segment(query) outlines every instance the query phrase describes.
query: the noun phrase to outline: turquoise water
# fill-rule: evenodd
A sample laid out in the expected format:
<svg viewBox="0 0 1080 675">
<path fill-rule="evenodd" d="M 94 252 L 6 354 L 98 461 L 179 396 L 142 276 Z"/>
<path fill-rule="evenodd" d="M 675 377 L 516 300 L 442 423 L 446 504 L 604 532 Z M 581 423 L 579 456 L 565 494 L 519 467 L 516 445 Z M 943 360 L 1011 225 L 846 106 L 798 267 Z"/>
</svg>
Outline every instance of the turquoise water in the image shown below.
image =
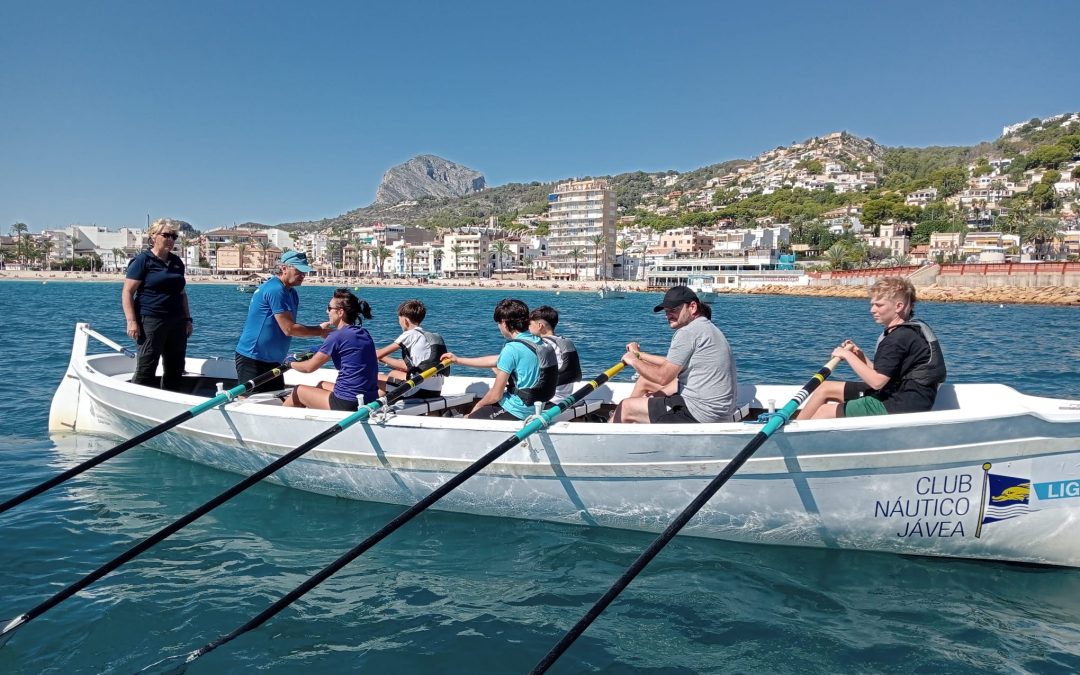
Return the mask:
<svg viewBox="0 0 1080 675">
<path fill-rule="evenodd" d="M 878 554 L 759 546 L 680 538 L 666 549 L 552 669 L 552 673 L 839 672 L 1080 672 L 1080 571 Z M 397 672 L 526 673 L 652 540 L 651 535 L 431 512 L 421 516 L 263 626 L 196 662 L 191 673 Z M 0 653 L 0 673 L 132 672 L 165 656 L 187 652 L 237 627 L 398 514 L 400 507 L 330 498 L 261 484 L 24 627 Z M 235 483 L 238 478 L 150 451 L 133 450 L 0 517 L 0 620 L 16 616 Z M 82 319 L 124 344 L 118 284 L 2 282 L 0 288 L 6 395 L 0 420 L 0 501 L 114 444 L 93 437 L 49 439 L 46 430 L 49 401 L 67 363 L 74 322 Z M 1080 398 L 1080 347 L 1077 308 L 925 303 L 918 311 L 939 332 L 953 382 L 1005 382 L 1027 393 Z M 872 346 L 876 331 L 863 300 L 733 296 L 720 298 L 714 318 L 732 342 L 743 381 L 803 383 L 826 359 L 843 337 Z M 659 295 L 631 294 L 627 301 L 602 301 L 580 293 L 520 292 L 528 304 L 551 303 L 564 313 L 560 330 L 577 341 L 587 376 L 615 364 L 627 339 L 639 339 L 647 350 L 663 352 L 671 332 L 650 310 Z M 377 289 L 363 292 L 377 314 L 368 326 L 381 345 L 398 335 L 393 309 L 406 297 L 420 297 L 429 305 L 428 327 L 442 332 L 455 352 L 471 355 L 495 351 L 501 341 L 491 319 L 491 307 L 509 292 Z M 249 297 L 229 287 L 190 287 L 196 326 L 189 354 L 230 356 Z M 330 288 L 302 288 L 301 321 L 322 321 Z"/>
</svg>

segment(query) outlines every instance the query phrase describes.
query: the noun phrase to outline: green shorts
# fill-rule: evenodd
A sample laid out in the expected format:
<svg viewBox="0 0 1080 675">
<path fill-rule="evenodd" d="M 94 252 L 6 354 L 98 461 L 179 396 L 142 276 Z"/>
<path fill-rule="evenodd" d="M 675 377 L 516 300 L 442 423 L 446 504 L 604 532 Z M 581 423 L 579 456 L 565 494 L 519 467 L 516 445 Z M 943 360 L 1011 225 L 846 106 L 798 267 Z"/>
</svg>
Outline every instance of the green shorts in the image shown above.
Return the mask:
<svg viewBox="0 0 1080 675">
<path fill-rule="evenodd" d="M 843 412 L 845 417 L 855 417 L 884 415 L 888 414 L 884 404 L 879 400 L 869 395 L 847 401 L 843 405 Z"/>
</svg>

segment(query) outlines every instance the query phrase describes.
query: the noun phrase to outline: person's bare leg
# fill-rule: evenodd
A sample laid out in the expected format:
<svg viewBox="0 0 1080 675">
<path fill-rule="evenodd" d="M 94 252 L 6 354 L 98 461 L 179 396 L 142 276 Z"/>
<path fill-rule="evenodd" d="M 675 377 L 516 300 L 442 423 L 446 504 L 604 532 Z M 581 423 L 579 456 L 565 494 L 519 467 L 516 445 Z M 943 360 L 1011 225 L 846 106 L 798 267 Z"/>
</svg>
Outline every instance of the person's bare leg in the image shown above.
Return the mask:
<svg viewBox="0 0 1080 675">
<path fill-rule="evenodd" d="M 845 383 L 842 381 L 826 381 L 821 384 L 813 393 L 798 413 L 797 418 L 805 420 L 815 418 L 819 409 L 828 402 L 843 402 L 844 388 Z M 834 411 L 832 417 L 836 416 Z"/>
<path fill-rule="evenodd" d="M 315 387 L 307 385 L 298 385 L 293 391 L 291 395 L 285 399 L 284 406 L 289 407 L 304 407 L 312 409 L 330 410 L 329 399 L 331 391 L 320 387 Z"/>
<path fill-rule="evenodd" d="M 612 423 L 638 423 L 645 424 L 650 423 L 649 411 L 648 409 L 650 401 L 648 397 L 640 397 L 638 398 L 627 398 L 620 402 L 615 411 L 610 421 Z"/>
</svg>

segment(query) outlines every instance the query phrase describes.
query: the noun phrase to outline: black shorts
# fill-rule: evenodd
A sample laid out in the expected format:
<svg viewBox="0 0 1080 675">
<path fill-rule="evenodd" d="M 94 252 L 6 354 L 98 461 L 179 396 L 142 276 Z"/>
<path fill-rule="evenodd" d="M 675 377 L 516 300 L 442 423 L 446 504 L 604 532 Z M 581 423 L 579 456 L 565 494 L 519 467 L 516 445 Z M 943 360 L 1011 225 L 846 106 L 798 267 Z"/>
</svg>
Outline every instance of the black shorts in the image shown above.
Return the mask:
<svg viewBox="0 0 1080 675">
<path fill-rule="evenodd" d="M 328 399 L 330 410 L 338 411 L 356 412 L 359 408 L 359 404 L 358 400 L 354 398 L 351 401 L 337 397 L 332 391 Z"/>
<path fill-rule="evenodd" d="M 234 358 L 237 373 L 238 383 L 242 384 L 259 376 L 275 368 L 281 367 L 281 363 L 265 362 L 250 358 L 237 353 Z M 280 375 L 253 389 L 251 393 L 267 392 L 285 389 L 284 376 Z"/>
<path fill-rule="evenodd" d="M 653 397 L 649 399 L 648 407 L 650 422 L 654 424 L 685 423 L 698 423 L 686 407 L 683 397 L 679 395 L 674 395 L 669 397 Z"/>
<path fill-rule="evenodd" d="M 516 416 L 508 412 L 497 405 L 487 405 L 469 414 L 467 417 L 471 419 L 480 419 L 520 421 Z"/>
<path fill-rule="evenodd" d="M 417 389 L 408 395 L 407 398 L 428 399 L 432 399 L 441 397 L 441 391 L 420 389 Z M 387 376 L 386 381 L 388 387 L 398 387 L 404 384 L 406 382 L 397 378 Z"/>
</svg>

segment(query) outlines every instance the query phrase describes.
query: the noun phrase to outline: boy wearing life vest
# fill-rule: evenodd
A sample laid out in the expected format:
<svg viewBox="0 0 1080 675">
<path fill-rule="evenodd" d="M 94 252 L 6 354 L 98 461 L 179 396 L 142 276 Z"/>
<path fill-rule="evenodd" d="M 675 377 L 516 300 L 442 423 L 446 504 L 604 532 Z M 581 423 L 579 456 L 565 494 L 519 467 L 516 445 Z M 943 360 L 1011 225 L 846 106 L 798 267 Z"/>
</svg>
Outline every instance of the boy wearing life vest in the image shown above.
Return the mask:
<svg viewBox="0 0 1080 675">
<path fill-rule="evenodd" d="M 582 379 L 579 355 L 573 342 L 568 338 L 555 334 L 554 330 L 559 321 L 558 311 L 546 304 L 535 309 L 530 313 L 529 331 L 553 347 L 556 354 L 558 365 L 558 377 L 556 391 L 550 402 L 555 405 L 573 393 L 574 384 Z"/>
<path fill-rule="evenodd" d="M 825 381 L 812 395 L 799 415 L 799 419 L 869 416 L 927 411 L 933 407 L 938 386 L 945 381 L 946 369 L 939 342 L 930 327 L 924 322 L 913 318 L 916 299 L 915 289 L 908 280 L 897 277 L 889 277 L 878 281 L 869 288 L 870 312 L 875 322 L 883 326 L 883 332 L 878 339 L 873 362 L 869 361 L 863 351 L 849 339 L 833 351 L 832 356 L 844 359 L 862 382 Z"/>
<path fill-rule="evenodd" d="M 468 417 L 476 419 L 509 420 L 523 420 L 532 415 L 534 403 L 549 401 L 555 392 L 558 376 L 557 358 L 554 349 L 538 337 L 529 333 L 529 311 L 526 303 L 516 299 L 504 299 L 497 304 L 493 317 L 502 335 L 508 340 L 498 355 L 475 357 L 460 357 L 452 353 L 445 354 L 453 363 L 470 367 L 495 369 L 495 381 L 489 390 L 475 405 Z"/>
<path fill-rule="evenodd" d="M 390 344 L 377 350 L 377 358 L 392 369 L 391 373 L 379 375 L 379 385 L 380 395 L 385 394 L 388 384 L 391 388 L 398 386 L 414 376 L 438 364 L 447 350 L 442 335 L 421 328 L 421 324 L 426 316 L 426 309 L 422 301 L 413 299 L 402 302 L 397 309 L 399 324 L 404 332 Z M 442 374 L 426 380 L 420 385 L 409 392 L 407 396 L 415 398 L 436 398 L 440 396 L 444 380 Z M 391 357 L 399 348 L 403 354 L 401 359 Z"/>
</svg>

